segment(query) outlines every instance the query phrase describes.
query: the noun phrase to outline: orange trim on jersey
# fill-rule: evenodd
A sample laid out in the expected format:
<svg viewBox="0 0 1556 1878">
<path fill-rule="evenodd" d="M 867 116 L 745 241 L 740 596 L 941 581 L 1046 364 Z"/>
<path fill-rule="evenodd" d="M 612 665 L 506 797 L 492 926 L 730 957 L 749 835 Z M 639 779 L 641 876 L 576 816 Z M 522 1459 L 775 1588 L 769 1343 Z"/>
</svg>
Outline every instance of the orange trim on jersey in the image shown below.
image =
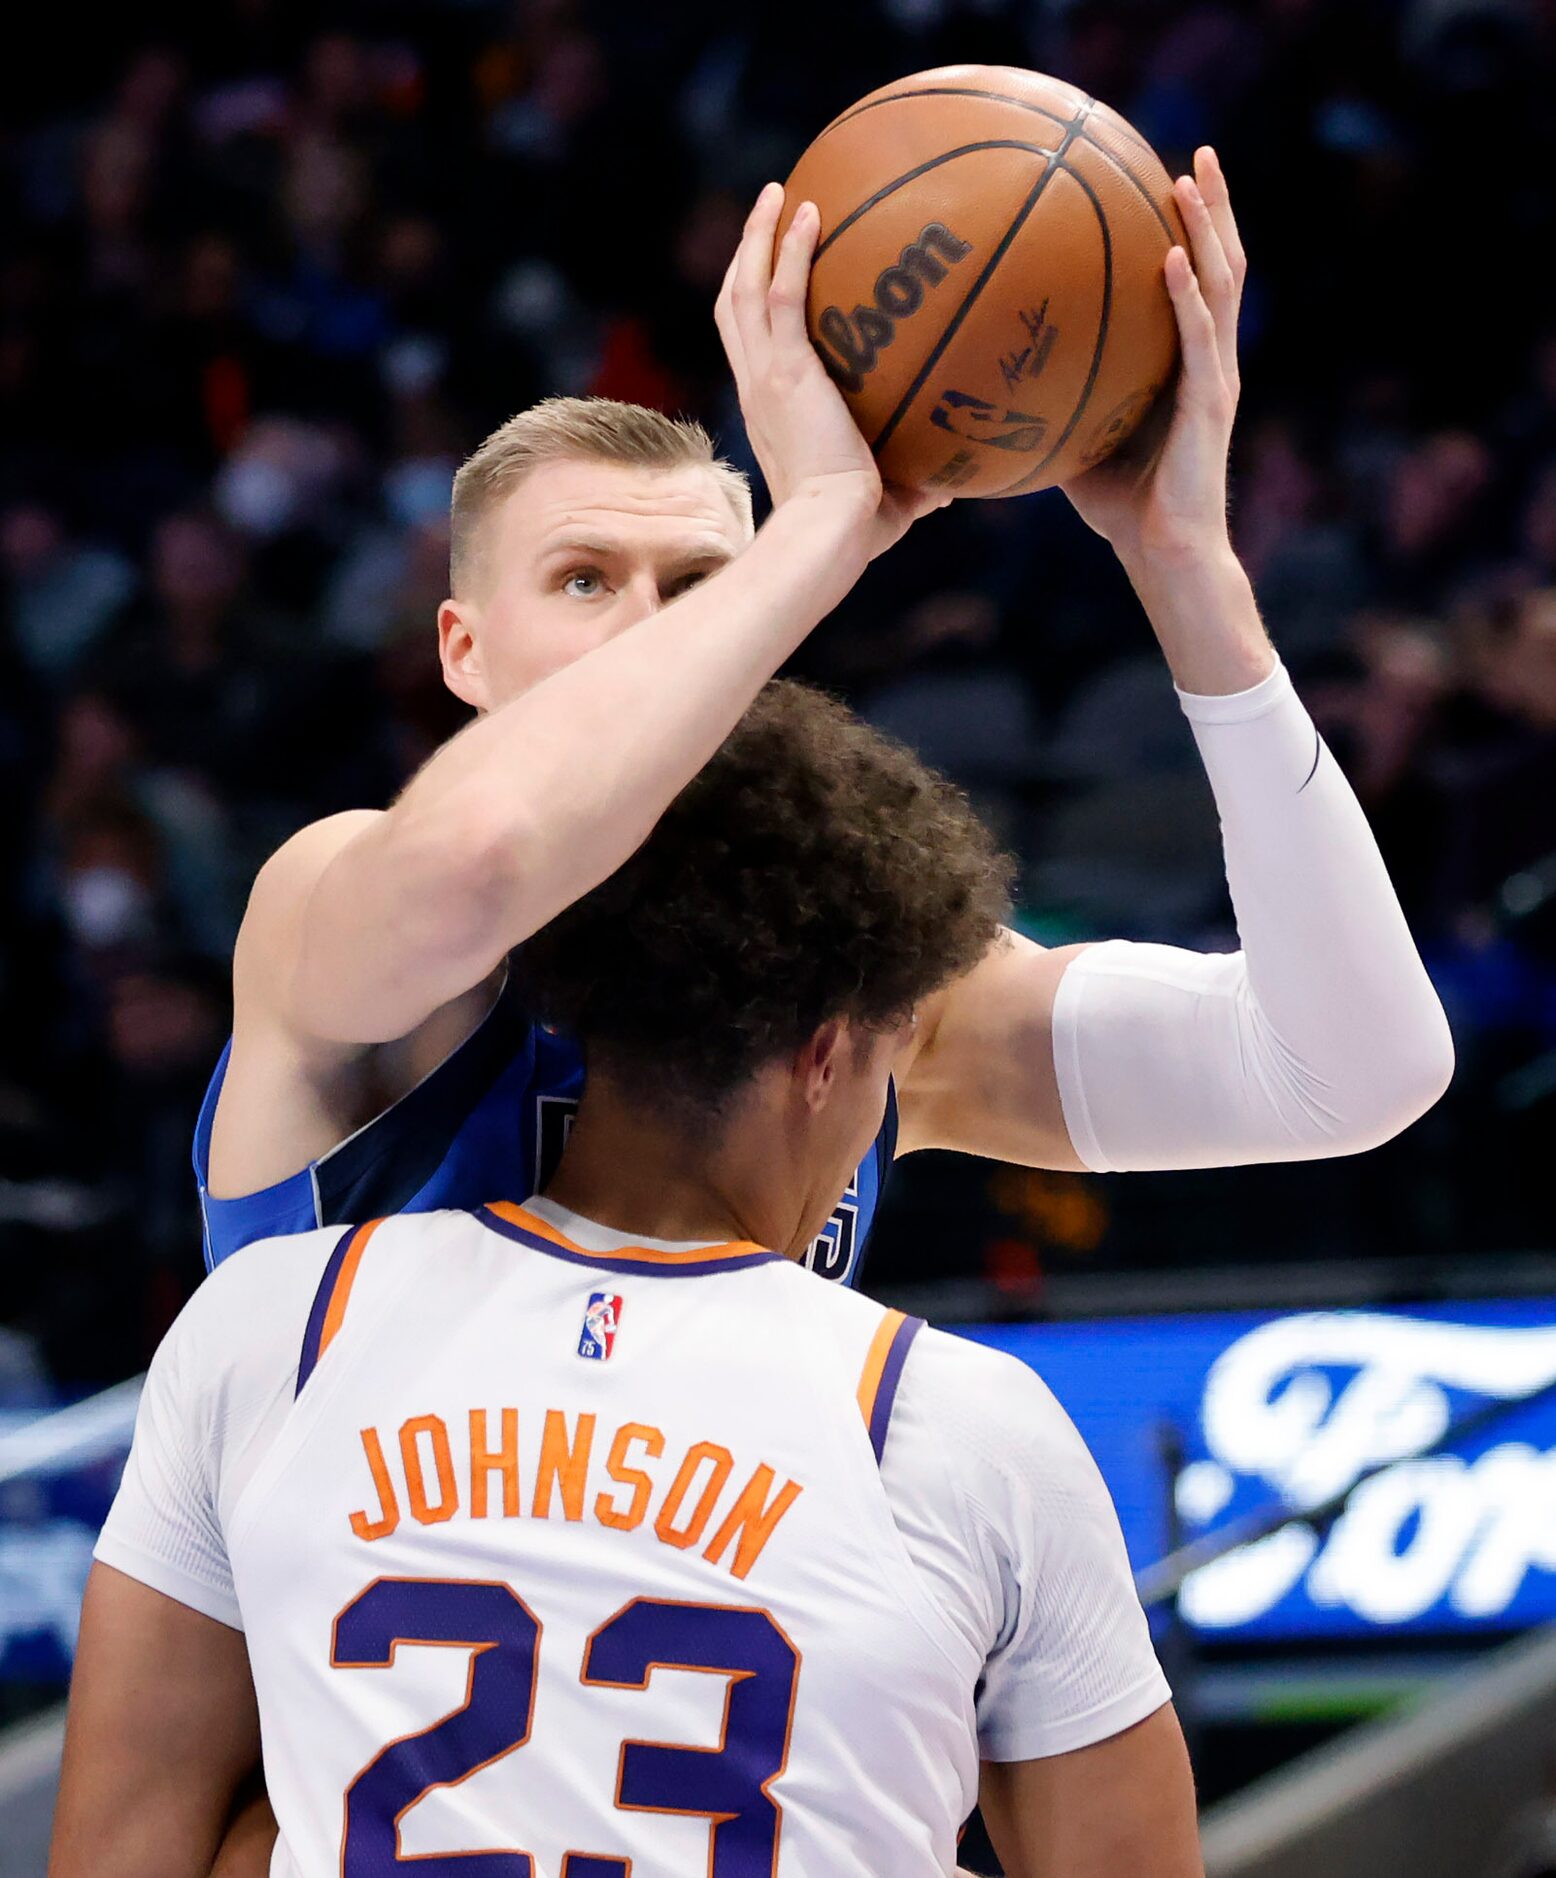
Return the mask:
<svg viewBox="0 0 1556 1878">
<path fill-rule="evenodd" d="M 749 1257 L 766 1260 L 774 1256 L 768 1249 L 750 1242 L 730 1242 L 671 1251 L 638 1246 L 604 1249 L 591 1249 L 572 1240 L 553 1226 L 512 1201 L 489 1202 L 487 1210 L 508 1222 L 584 1260 L 596 1263 L 623 1261 L 663 1267 L 697 1266 L 713 1260 L 724 1261 Z"/>
<path fill-rule="evenodd" d="M 362 1225 L 353 1236 L 339 1271 L 327 1306 L 319 1341 L 318 1358 L 322 1357 L 341 1328 L 363 1252 L 372 1236 L 384 1221 L 380 1218 Z"/>
<path fill-rule="evenodd" d="M 887 1310 L 871 1341 L 858 1387 L 857 1400 L 867 1429 L 872 1426 L 876 1404 L 889 1355 L 898 1331 L 906 1320 L 905 1313 L 895 1310 Z"/>
</svg>

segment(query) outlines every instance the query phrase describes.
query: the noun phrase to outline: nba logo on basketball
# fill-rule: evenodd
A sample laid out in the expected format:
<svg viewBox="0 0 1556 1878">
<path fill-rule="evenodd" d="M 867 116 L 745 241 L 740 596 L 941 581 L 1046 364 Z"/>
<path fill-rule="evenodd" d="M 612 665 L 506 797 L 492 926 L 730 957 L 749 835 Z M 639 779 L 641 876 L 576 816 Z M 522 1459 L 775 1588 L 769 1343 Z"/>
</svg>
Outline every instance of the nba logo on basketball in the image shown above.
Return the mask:
<svg viewBox="0 0 1556 1878">
<path fill-rule="evenodd" d="M 591 1295 L 585 1313 L 577 1352 L 580 1357 L 592 1360 L 606 1360 L 611 1356 L 616 1338 L 623 1302 L 619 1295 L 597 1292 Z"/>
</svg>

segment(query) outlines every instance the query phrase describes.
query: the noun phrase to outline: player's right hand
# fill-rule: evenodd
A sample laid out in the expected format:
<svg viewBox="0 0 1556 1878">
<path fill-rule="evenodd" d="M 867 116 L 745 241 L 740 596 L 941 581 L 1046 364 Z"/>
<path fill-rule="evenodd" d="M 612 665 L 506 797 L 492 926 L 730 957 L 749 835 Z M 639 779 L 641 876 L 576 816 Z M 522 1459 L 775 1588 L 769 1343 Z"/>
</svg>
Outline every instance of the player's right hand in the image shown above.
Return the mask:
<svg viewBox="0 0 1556 1878">
<path fill-rule="evenodd" d="M 904 490 L 883 483 L 871 451 L 811 343 L 804 319 L 808 280 L 821 222 L 814 203 L 802 202 L 774 257 L 775 236 L 785 199 L 781 185 L 770 182 L 758 196 L 718 297 L 714 315 L 735 379 L 747 433 L 776 507 L 805 494 L 819 494 L 857 511 L 872 558 L 894 543 L 918 517 L 944 505 L 950 498 Z"/>
</svg>

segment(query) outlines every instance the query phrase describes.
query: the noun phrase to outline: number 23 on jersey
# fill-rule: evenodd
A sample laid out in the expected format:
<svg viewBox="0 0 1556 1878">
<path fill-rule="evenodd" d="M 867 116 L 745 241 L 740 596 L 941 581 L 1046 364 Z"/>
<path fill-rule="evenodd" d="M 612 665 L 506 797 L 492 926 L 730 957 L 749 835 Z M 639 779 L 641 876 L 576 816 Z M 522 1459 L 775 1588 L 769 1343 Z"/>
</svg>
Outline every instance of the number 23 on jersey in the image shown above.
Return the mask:
<svg viewBox="0 0 1556 1878">
<path fill-rule="evenodd" d="M 422 1878 L 534 1878 L 533 1857 L 519 1848 L 413 1856 L 400 1853 L 400 1823 L 428 1791 L 460 1783 L 531 1741 L 542 1625 L 507 1582 L 384 1577 L 369 1586 L 335 1618 L 331 1664 L 340 1669 L 393 1668 L 399 1645 L 462 1649 L 471 1653 L 465 1702 L 431 1726 L 388 1744 L 356 1775 L 346 1792 L 341 1878 L 383 1878 L 404 1862 Z M 769 1878 L 776 1869 L 782 1809 L 768 1791 L 785 1768 L 801 1657 L 768 1612 L 757 1608 L 639 1598 L 627 1602 L 589 1636 L 581 1668 L 582 1685 L 648 1691 L 655 1669 L 701 1671 L 727 1678 L 723 1734 L 717 1748 L 626 1740 L 619 1751 L 614 1804 L 623 1811 L 707 1816 L 709 1823 L 708 1878 Z M 560 1878 L 629 1878 L 630 1854 L 569 1850 Z"/>
</svg>

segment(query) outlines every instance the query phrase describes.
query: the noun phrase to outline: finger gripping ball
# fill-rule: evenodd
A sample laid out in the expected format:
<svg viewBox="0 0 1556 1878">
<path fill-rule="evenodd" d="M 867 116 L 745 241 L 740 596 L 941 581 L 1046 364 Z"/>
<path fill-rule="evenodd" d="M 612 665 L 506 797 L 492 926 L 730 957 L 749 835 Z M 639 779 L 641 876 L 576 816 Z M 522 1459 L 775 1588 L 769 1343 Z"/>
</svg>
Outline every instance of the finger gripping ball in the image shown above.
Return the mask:
<svg viewBox="0 0 1556 1878">
<path fill-rule="evenodd" d="M 874 92 L 836 119 L 807 149 L 788 180 L 779 240 L 802 200 L 816 202 L 822 223 L 806 304 L 810 336 L 889 480 L 909 488 L 991 497 L 1047 487 L 1098 463 L 1133 431 L 1174 374 L 1178 334 L 1162 268 L 1170 247 L 1187 242 L 1168 175 L 1150 147 L 1119 115 L 1066 83 L 1017 68 L 963 65 L 922 72 Z"/>
</svg>

